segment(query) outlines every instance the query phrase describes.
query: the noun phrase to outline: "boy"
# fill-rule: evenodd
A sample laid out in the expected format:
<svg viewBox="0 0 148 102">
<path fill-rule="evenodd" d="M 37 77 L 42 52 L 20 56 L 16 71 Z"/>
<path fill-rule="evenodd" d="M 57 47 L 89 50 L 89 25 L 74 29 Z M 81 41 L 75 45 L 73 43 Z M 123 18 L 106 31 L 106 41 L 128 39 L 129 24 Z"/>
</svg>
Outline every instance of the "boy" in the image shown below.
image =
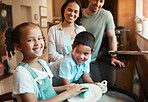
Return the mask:
<svg viewBox="0 0 148 102">
<path fill-rule="evenodd" d="M 49 64 L 52 71 L 55 77 L 53 80 L 54 80 L 54 85 L 60 85 L 61 82 L 64 85 L 69 84 L 74 82 L 77 83 L 78 79 L 81 77 L 84 82 L 90 83 L 94 83 L 90 76 L 89 77 L 89 73 L 90 71 L 89 66 L 91 59 L 91 54 L 94 50 L 94 46 L 95 40 L 94 36 L 90 33 L 86 31 L 85 31 L 76 35 L 74 42 L 72 45 L 72 52 L 71 52 L 63 57 L 52 64 L 51 65 Z M 59 79 L 60 77 L 60 81 Z"/>
</svg>

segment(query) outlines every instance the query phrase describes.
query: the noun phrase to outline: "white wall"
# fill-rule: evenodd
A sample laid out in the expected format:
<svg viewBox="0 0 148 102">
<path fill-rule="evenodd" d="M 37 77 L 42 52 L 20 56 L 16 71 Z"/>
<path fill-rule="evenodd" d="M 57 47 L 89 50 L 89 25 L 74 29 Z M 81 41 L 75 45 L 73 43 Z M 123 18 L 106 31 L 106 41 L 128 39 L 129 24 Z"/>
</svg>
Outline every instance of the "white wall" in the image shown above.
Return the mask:
<svg viewBox="0 0 148 102">
<path fill-rule="evenodd" d="M 52 10 L 53 10 L 52 7 L 52 0 L 47 0 L 47 22 L 52 22 L 53 15 Z"/>
<path fill-rule="evenodd" d="M 12 5 L 12 0 L 2 0 L 2 3 L 9 5 Z"/>
<path fill-rule="evenodd" d="M 12 0 L 12 12 L 13 16 L 12 14 L 13 18 L 13 25 L 14 27 L 19 24 L 23 22 L 21 16 L 22 14 L 21 5 L 26 6 L 32 7 L 31 8 L 31 12 L 32 22 L 39 24 L 40 24 L 39 8 L 41 6 L 42 6 L 46 7 L 47 5 L 46 4 L 46 0 Z M 35 20 L 34 17 L 35 14 L 37 14 L 39 18 L 38 20 Z"/>
<path fill-rule="evenodd" d="M 143 16 L 143 0 L 136 0 L 136 16 L 140 17 L 141 19 Z"/>
</svg>

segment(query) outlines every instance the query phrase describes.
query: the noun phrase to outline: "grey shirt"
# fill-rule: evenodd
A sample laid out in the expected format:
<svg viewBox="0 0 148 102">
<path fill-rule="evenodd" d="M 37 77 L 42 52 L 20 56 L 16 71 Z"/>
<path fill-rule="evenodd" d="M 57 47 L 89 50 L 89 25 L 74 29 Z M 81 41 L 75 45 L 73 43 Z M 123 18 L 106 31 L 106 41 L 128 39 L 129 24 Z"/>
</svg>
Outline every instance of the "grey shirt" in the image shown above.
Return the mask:
<svg viewBox="0 0 148 102">
<path fill-rule="evenodd" d="M 97 57 L 98 53 L 98 51 L 99 51 L 102 40 L 105 30 L 111 30 L 115 29 L 115 25 L 113 19 L 113 17 L 110 11 L 104 10 L 103 8 L 99 10 L 95 15 L 91 16 L 87 16 L 87 17 L 83 15 L 82 21 L 82 25 L 86 28 L 87 31 L 93 34 L 96 40 L 94 48 L 95 50 L 92 54 L 92 58 L 91 58 L 93 62 Z"/>
</svg>

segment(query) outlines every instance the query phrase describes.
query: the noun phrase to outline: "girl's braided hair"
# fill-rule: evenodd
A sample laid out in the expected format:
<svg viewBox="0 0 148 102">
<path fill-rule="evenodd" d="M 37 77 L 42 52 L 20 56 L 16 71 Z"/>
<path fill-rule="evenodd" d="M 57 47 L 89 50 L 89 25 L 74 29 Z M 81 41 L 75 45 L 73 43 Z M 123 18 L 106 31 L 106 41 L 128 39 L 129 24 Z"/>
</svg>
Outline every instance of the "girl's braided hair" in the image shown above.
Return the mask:
<svg viewBox="0 0 148 102">
<path fill-rule="evenodd" d="M 14 43 L 18 43 L 19 45 L 20 41 L 20 37 L 23 32 L 22 33 L 22 29 L 28 26 L 33 25 L 38 26 L 40 28 L 43 38 L 45 44 L 44 45 L 44 52 L 46 48 L 46 45 L 45 38 L 41 29 L 39 26 L 39 25 L 36 24 L 31 22 L 24 22 L 26 23 L 22 23 L 14 28 L 15 29 L 11 28 L 7 28 L 7 30 L 5 32 L 5 39 L 6 49 L 8 53 L 8 57 L 11 58 L 11 56 L 15 54 L 15 52 Z"/>
</svg>

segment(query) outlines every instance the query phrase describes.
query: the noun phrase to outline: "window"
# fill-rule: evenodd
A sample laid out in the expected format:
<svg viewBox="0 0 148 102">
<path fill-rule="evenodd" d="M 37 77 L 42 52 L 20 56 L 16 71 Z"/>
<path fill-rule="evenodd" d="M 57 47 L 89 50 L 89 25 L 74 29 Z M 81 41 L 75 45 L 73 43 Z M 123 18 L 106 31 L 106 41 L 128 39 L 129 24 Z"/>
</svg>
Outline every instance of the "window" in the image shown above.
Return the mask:
<svg viewBox="0 0 148 102">
<path fill-rule="evenodd" d="M 148 5 L 147 7 L 148 3 L 148 0 L 136 0 L 136 16 L 137 16 L 142 19 L 142 33 L 141 31 L 142 36 L 143 36 L 148 39 L 148 29 L 145 28 L 148 28 Z"/>
</svg>

